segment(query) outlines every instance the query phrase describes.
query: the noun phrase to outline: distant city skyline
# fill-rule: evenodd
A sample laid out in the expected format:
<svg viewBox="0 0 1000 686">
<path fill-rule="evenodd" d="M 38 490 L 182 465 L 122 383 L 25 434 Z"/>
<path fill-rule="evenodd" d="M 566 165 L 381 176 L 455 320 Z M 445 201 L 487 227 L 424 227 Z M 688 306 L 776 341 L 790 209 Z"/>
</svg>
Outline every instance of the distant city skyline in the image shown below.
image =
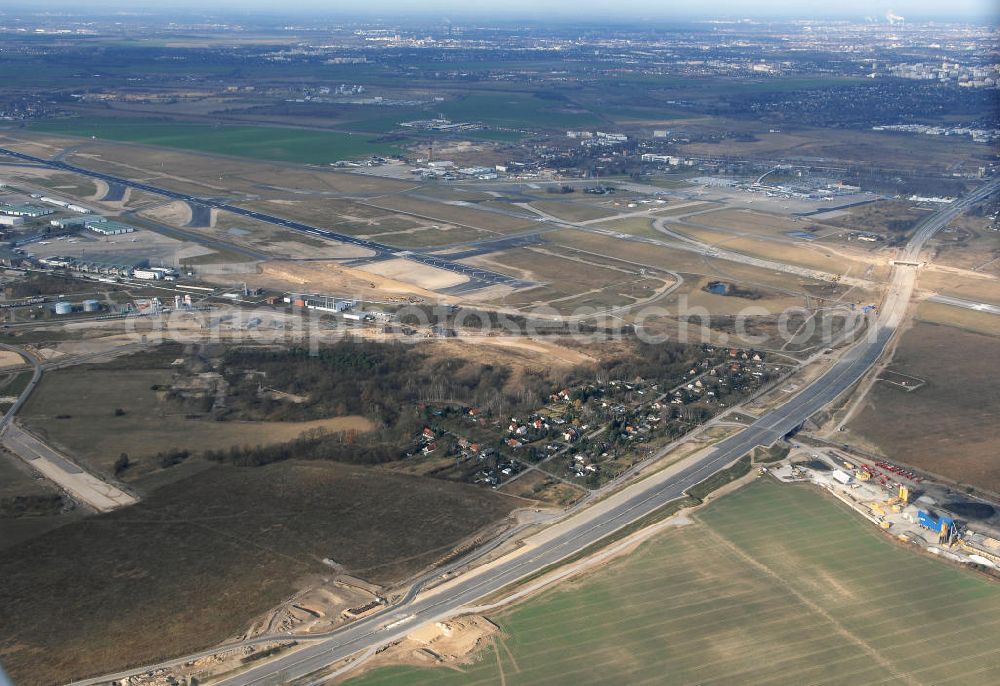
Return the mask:
<svg viewBox="0 0 1000 686">
<path fill-rule="evenodd" d="M 389 18 L 393 16 L 492 17 L 507 19 L 553 17 L 626 20 L 633 18 L 699 18 L 726 17 L 735 19 L 812 18 L 849 18 L 861 20 L 870 17 L 885 22 L 890 15 L 900 20 L 996 18 L 1000 13 L 994 0 L 905 0 L 873 3 L 862 0 L 848 0 L 820 5 L 806 0 L 763 0 L 753 3 L 736 0 L 720 0 L 693 8 L 670 6 L 658 0 L 632 0 L 612 5 L 592 0 L 550 0 L 543 4 L 534 0 L 511 0 L 486 6 L 475 6 L 454 0 L 341 0 L 333 4 L 326 0 L 291 0 L 278 6 L 269 0 L 129 0 L 105 0 L 90 5 L 70 0 L 33 0 L 22 4 L 15 1 L 0 16 L 10 16 L 22 11 L 70 11 L 75 14 L 106 14 L 110 12 L 149 11 L 165 12 L 176 11 L 259 13 L 293 15 L 307 12 L 321 16 L 363 16 Z"/>
</svg>

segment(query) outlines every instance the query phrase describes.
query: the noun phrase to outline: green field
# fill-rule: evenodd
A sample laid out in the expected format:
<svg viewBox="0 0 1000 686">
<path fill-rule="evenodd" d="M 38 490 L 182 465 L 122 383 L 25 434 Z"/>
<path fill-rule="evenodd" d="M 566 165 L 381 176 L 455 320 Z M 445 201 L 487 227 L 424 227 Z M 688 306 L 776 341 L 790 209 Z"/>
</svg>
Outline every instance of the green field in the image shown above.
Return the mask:
<svg viewBox="0 0 1000 686">
<path fill-rule="evenodd" d="M 889 539 L 841 505 L 813 489 L 758 481 L 712 504 L 690 526 L 669 530 L 621 561 L 606 566 L 588 578 L 565 584 L 492 619 L 503 629 L 503 636 L 460 670 L 405 667 L 380 668 L 349 682 L 353 686 L 412 684 L 701 684 L 952 684 L 989 683 L 1000 668 L 1000 584 L 895 546 Z"/>
<path fill-rule="evenodd" d="M 38 132 L 88 137 L 107 140 L 154 145 L 210 153 L 277 161 L 312 164 L 327 164 L 339 160 L 397 152 L 392 144 L 376 142 L 368 135 L 300 129 L 236 125 L 216 126 L 139 119 L 77 118 L 39 122 L 31 125 L 31 129 Z"/>
</svg>

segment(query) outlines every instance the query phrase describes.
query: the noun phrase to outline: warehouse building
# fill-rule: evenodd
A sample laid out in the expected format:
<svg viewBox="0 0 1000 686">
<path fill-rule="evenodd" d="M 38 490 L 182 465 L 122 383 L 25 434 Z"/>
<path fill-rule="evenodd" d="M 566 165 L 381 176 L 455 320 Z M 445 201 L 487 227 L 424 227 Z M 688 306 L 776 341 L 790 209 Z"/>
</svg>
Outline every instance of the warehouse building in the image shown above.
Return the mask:
<svg viewBox="0 0 1000 686">
<path fill-rule="evenodd" d="M 91 217 L 82 217 L 58 218 L 50 220 L 50 224 L 55 227 L 64 229 L 81 228 L 85 228 L 105 236 L 115 235 L 119 235 L 136 231 L 135 227 L 99 216 L 93 216 Z"/>
<path fill-rule="evenodd" d="M 68 256 L 52 256 L 39 259 L 39 264 L 56 269 L 65 269 L 82 273 L 106 276 L 121 277 L 132 277 L 135 271 L 145 269 L 148 265 L 148 260 L 137 260 L 130 262 L 123 262 L 112 259 L 94 258 L 84 259 Z"/>
<path fill-rule="evenodd" d="M 301 307 L 321 311 L 335 313 L 348 311 L 353 309 L 358 305 L 357 301 L 334 296 L 317 294 L 290 293 L 283 298 L 283 301 L 296 307 Z"/>
<path fill-rule="evenodd" d="M 86 227 L 90 223 L 98 223 L 106 221 L 105 218 L 98 216 L 92 217 L 78 217 L 56 218 L 50 220 L 49 224 L 55 227 L 65 229 Z"/>
<path fill-rule="evenodd" d="M 173 269 L 162 267 L 149 267 L 147 268 L 138 268 L 134 269 L 132 276 L 139 279 L 150 280 L 176 280 L 177 276 L 177 271 Z"/>
<path fill-rule="evenodd" d="M 135 227 L 115 221 L 108 220 L 104 220 L 99 222 L 90 222 L 83 224 L 86 228 L 98 234 L 106 236 L 119 235 L 129 233 L 136 231 Z"/>
<path fill-rule="evenodd" d="M 14 216 L 30 218 L 35 218 L 55 213 L 54 210 L 44 207 L 33 205 L 13 205 L 5 203 L 0 203 L 0 214 L 4 214 L 10 216 Z"/>
</svg>

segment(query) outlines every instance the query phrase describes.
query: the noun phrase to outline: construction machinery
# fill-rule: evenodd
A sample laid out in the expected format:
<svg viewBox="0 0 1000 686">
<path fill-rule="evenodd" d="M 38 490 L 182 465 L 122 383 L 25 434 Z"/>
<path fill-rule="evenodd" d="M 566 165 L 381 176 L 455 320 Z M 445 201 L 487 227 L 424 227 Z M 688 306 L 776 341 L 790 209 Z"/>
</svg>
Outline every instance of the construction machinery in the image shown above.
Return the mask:
<svg viewBox="0 0 1000 686">
<path fill-rule="evenodd" d="M 938 541 L 941 544 L 950 545 L 959 538 L 958 526 L 953 518 L 945 516 L 937 517 L 933 513 L 926 511 L 918 511 L 918 524 L 922 527 L 939 534 Z"/>
</svg>

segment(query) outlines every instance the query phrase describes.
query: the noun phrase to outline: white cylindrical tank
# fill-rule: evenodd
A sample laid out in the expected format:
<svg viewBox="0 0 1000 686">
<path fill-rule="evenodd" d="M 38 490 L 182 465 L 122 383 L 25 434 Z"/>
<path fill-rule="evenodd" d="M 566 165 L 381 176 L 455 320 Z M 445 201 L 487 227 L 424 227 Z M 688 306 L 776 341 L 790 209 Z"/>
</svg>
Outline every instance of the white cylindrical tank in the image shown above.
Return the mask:
<svg viewBox="0 0 1000 686">
<path fill-rule="evenodd" d="M 60 315 L 64 315 L 72 313 L 73 309 L 72 303 L 66 302 L 57 302 L 55 305 L 55 314 Z"/>
</svg>

